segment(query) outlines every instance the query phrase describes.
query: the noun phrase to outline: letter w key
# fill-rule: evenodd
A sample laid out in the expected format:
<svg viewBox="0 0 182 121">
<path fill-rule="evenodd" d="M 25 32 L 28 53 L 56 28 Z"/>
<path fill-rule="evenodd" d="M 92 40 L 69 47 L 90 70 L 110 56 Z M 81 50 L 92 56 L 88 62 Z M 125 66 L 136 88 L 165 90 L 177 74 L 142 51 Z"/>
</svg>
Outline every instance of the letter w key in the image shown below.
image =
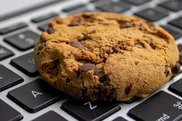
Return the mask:
<svg viewBox="0 0 182 121">
<path fill-rule="evenodd" d="M 82 100 L 80 100 L 72 99 L 62 104 L 61 108 L 79 120 L 86 121 L 99 121 L 105 118 L 119 110 L 120 110 L 120 108 L 117 103 L 113 102 L 104 102 L 96 101 L 94 102 Z"/>
</svg>

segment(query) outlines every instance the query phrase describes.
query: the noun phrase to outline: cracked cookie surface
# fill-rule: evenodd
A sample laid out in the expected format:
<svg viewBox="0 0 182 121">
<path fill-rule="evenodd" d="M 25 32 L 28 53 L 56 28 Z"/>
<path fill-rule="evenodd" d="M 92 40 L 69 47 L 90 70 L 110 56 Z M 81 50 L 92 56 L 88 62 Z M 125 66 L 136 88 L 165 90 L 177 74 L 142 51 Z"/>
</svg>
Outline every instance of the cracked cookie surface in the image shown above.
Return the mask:
<svg viewBox="0 0 182 121">
<path fill-rule="evenodd" d="M 158 89 L 168 82 L 171 76 L 178 74 L 180 66 L 178 62 L 179 58 L 179 52 L 174 39 L 170 34 L 160 27 L 143 19 L 132 16 L 128 16 L 120 14 L 101 12 L 99 13 L 87 12 L 74 15 L 64 18 L 56 18 L 49 23 L 49 27 L 46 31 L 42 33 L 39 40 L 34 47 L 34 57 L 37 68 L 39 72 L 44 79 L 46 81 L 54 87 L 78 99 L 85 99 L 93 101 L 99 100 L 108 101 L 116 100 L 117 101 L 126 101 L 135 96 L 144 98 L 154 91 Z"/>
</svg>

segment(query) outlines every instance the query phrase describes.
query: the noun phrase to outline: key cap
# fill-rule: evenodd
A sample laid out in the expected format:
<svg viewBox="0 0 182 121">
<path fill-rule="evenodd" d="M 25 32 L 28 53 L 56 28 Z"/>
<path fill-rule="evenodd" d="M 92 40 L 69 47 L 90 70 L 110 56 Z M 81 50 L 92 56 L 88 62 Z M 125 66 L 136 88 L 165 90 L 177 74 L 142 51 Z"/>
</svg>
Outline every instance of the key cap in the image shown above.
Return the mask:
<svg viewBox="0 0 182 121">
<path fill-rule="evenodd" d="M 179 80 L 170 85 L 168 89 L 173 92 L 180 96 L 182 96 L 182 88 L 181 87 L 182 83 L 182 79 Z"/>
<path fill-rule="evenodd" d="M 35 76 L 39 75 L 39 73 L 36 67 L 34 59 L 33 52 L 32 52 L 30 53 L 29 53 L 25 55 L 21 56 L 11 60 L 10 64 L 12 65 L 27 75 L 32 77 Z"/>
<path fill-rule="evenodd" d="M 121 117 L 117 117 L 117 118 L 112 121 L 127 121 L 127 120 Z"/>
<path fill-rule="evenodd" d="M 92 102 L 84 100 L 80 100 L 72 99 L 62 104 L 61 108 L 70 114 L 75 117 L 79 120 L 90 121 L 94 121 L 92 120 L 96 121 L 101 120 L 105 118 L 119 110 L 120 110 L 120 107 L 114 102 L 102 102 L 96 101 L 98 102 Z"/>
<path fill-rule="evenodd" d="M 182 117 L 182 100 L 175 97 L 171 95 L 166 92 L 162 91 L 159 92 L 143 102 L 138 105 L 132 109 L 128 112 L 128 115 L 138 121 L 164 121 L 168 120 L 173 121 L 179 121 L 178 118 L 181 119 Z"/>
<path fill-rule="evenodd" d="M 0 65 L 0 91 L 2 91 L 13 86 L 18 84 L 24 81 L 23 80 L 23 79 L 18 75 L 13 72 L 4 66 L 2 65 Z"/>
<path fill-rule="evenodd" d="M 3 35 L 14 31 L 17 30 L 27 27 L 28 25 L 24 23 L 18 23 L 20 24 L 13 25 L 6 28 L 0 29 L 0 34 Z"/>
<path fill-rule="evenodd" d="M 140 5 L 150 1 L 152 0 L 126 0 L 129 2 L 135 5 Z"/>
<path fill-rule="evenodd" d="M 9 57 L 13 56 L 14 54 L 12 51 L 6 48 L 1 45 L 0 46 L 0 61 Z"/>
<path fill-rule="evenodd" d="M 67 121 L 67 120 L 55 112 L 54 111 L 50 111 L 37 118 L 31 121 L 52 121 L 54 118 L 54 121 Z"/>
<path fill-rule="evenodd" d="M 44 21 L 48 19 L 54 18 L 55 17 L 59 15 L 56 13 L 51 13 L 49 14 L 35 18 L 31 20 L 32 22 L 37 23 Z"/>
<path fill-rule="evenodd" d="M 34 47 L 35 43 L 38 41 L 39 37 L 39 35 L 29 30 L 9 37 L 6 37 L 4 40 L 8 43 L 12 45 L 18 49 L 21 50 L 27 50 Z"/>
<path fill-rule="evenodd" d="M 45 24 L 38 27 L 38 29 L 40 29 L 42 31 L 46 31 L 48 27 L 48 24 Z"/>
<path fill-rule="evenodd" d="M 123 103 L 128 104 L 130 104 L 134 102 L 139 99 L 140 99 L 140 98 L 136 96 L 127 101 L 123 101 Z"/>
<path fill-rule="evenodd" d="M 91 0 L 89 1 L 94 3 L 95 2 L 102 1 L 100 0 Z"/>
<path fill-rule="evenodd" d="M 104 11 L 110 12 L 119 13 L 127 10 L 130 9 L 130 5 L 125 2 L 121 1 L 117 2 L 116 3 L 114 2 L 110 2 L 112 3 L 105 4 L 101 6 L 98 6 L 97 9 L 101 9 L 99 10 Z"/>
<path fill-rule="evenodd" d="M 166 26 L 162 26 L 162 28 L 163 28 L 167 31 L 173 36 L 175 40 L 181 37 L 182 37 L 182 34 L 181 33 L 171 29 L 172 28 L 170 28 Z"/>
<path fill-rule="evenodd" d="M 163 3 L 159 4 L 159 6 L 161 6 L 170 10 L 176 12 L 182 9 L 182 8 L 181 4 L 182 6 L 182 1 L 180 0 L 169 0 L 171 1 L 167 1 Z"/>
<path fill-rule="evenodd" d="M 0 108 L 1 106 L 0 111 L 0 117 L 1 115 L 0 120 L 3 121 L 18 121 L 22 119 L 23 117 L 20 113 L 10 106 L 0 99 Z"/>
<path fill-rule="evenodd" d="M 63 94 L 59 91 L 55 89 L 47 83 L 44 81 L 40 79 L 38 79 L 36 80 L 31 82 L 13 90 L 7 93 L 9 94 L 6 96 L 23 108 L 29 112 L 33 113 L 38 111 L 58 101 L 63 98 Z"/>
<path fill-rule="evenodd" d="M 178 18 L 169 22 L 169 24 L 170 24 L 179 28 L 182 29 L 182 17 Z"/>
<path fill-rule="evenodd" d="M 83 4 L 78 4 L 80 5 L 76 5 L 68 8 L 63 9 L 63 12 L 70 12 L 76 10 L 74 9 L 78 9 L 86 6 Z"/>
<path fill-rule="evenodd" d="M 178 45 L 179 53 L 179 63 L 182 64 L 182 45 Z"/>
<path fill-rule="evenodd" d="M 154 22 L 159 20 L 167 16 L 169 14 L 165 13 L 167 14 L 163 13 L 162 13 L 154 9 L 150 8 L 146 9 L 136 13 L 134 14 L 140 17 L 148 20 Z"/>
</svg>

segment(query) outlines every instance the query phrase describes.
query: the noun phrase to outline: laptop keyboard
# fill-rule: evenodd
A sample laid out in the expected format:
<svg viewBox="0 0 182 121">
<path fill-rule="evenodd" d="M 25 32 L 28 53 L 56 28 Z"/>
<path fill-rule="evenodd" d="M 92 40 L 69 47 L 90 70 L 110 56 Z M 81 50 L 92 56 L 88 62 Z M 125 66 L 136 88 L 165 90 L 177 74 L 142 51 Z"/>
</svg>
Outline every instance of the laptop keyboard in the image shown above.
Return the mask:
<svg viewBox="0 0 182 121">
<path fill-rule="evenodd" d="M 76 13 L 92 11 L 95 12 L 103 11 L 110 12 L 121 13 L 129 15 L 134 15 L 148 20 L 162 27 L 167 31 L 172 34 L 179 49 L 180 53 L 180 58 L 179 62 L 182 64 L 182 0 L 74 0 L 61 0 L 48 6 L 48 4 L 43 6 L 39 9 L 36 7 L 34 12 L 22 12 L 22 16 L 20 13 L 8 17 L 9 19 L 5 20 L 5 18 L 0 18 L 0 21 L 3 20 L 0 24 L 0 108 L 0 120 L 3 121 L 30 121 L 75 121 L 79 120 L 86 121 L 98 121 L 102 120 L 107 121 L 135 121 L 133 120 L 142 121 L 182 121 L 182 73 L 174 77 L 165 85 L 160 89 L 156 91 L 146 98 L 143 99 L 135 97 L 125 102 L 102 102 L 98 101 L 94 102 L 83 100 L 76 100 L 63 93 L 55 89 L 42 80 L 38 72 L 34 61 L 33 52 L 33 48 L 38 39 L 40 34 L 48 28 L 49 21 L 56 17 L 65 17 Z"/>
</svg>

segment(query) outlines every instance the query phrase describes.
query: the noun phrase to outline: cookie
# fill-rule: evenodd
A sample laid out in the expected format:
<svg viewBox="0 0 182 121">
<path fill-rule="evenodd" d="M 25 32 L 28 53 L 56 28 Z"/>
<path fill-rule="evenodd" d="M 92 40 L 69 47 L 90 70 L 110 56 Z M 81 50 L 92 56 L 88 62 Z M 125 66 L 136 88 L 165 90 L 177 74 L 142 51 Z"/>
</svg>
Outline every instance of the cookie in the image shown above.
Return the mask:
<svg viewBox="0 0 182 121">
<path fill-rule="evenodd" d="M 161 87 L 170 80 L 171 76 L 175 75 L 179 73 L 180 64 L 178 63 L 179 57 L 179 51 L 174 39 L 171 35 L 162 28 L 146 20 L 132 16 L 128 16 L 120 14 L 103 12 L 96 13 L 92 12 L 87 12 L 85 13 L 81 13 L 64 18 L 56 18 L 49 23 L 49 27 L 46 31 L 42 33 L 39 40 L 34 47 L 34 58 L 38 71 L 45 81 L 57 89 L 70 95 L 78 99 L 85 99 L 93 101 L 99 100 L 106 101 L 110 101 L 114 100 L 119 101 L 127 101 L 135 96 L 144 98 Z"/>
</svg>

